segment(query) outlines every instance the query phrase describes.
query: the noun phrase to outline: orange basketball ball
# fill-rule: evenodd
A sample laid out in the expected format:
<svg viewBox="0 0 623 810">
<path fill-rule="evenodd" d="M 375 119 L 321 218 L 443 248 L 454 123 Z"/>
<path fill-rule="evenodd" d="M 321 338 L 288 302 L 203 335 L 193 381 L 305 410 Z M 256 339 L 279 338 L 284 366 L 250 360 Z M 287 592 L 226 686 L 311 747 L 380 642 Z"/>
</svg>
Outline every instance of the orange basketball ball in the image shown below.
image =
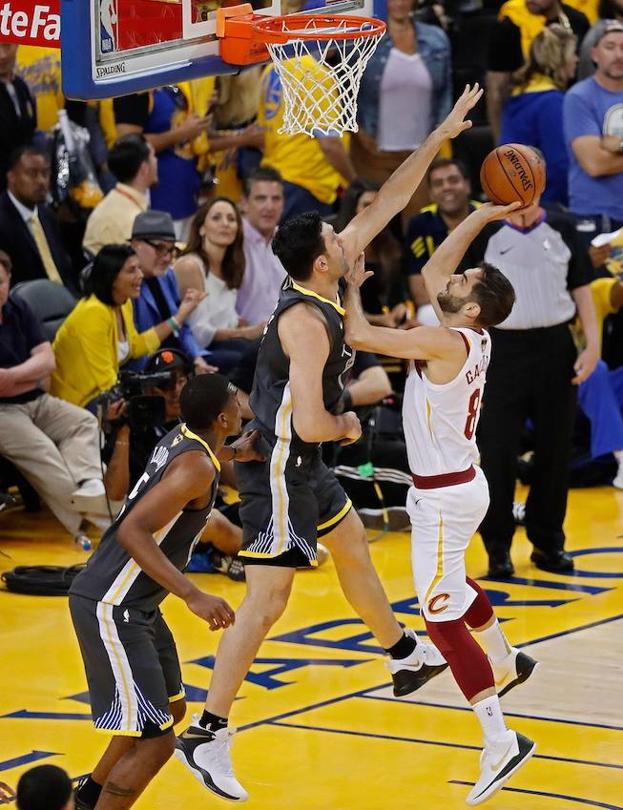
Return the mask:
<svg viewBox="0 0 623 810">
<path fill-rule="evenodd" d="M 532 147 L 519 144 L 504 144 L 491 151 L 482 164 L 480 175 L 482 188 L 492 202 L 504 205 L 520 200 L 524 207 L 529 205 L 544 191 L 546 174 L 544 161 Z"/>
</svg>

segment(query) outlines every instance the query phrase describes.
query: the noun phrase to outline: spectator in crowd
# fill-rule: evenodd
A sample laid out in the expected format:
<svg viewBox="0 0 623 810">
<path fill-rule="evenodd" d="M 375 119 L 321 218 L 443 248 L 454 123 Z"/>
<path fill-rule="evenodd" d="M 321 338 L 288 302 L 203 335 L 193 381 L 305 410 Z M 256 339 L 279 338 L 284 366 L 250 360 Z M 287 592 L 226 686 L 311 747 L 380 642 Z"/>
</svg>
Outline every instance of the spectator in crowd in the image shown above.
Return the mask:
<svg viewBox="0 0 623 810">
<path fill-rule="evenodd" d="M 47 764 L 36 766 L 28 770 L 20 777 L 17 787 L 17 810 L 73 810 L 74 805 L 72 781 L 64 770 L 56 766 Z"/>
<path fill-rule="evenodd" d="M 46 393 L 49 375 L 54 371 L 55 363 L 51 345 L 44 338 L 37 320 L 27 304 L 15 294 L 9 296 L 11 265 L 9 257 L 0 250 L 0 453 L 15 465 L 77 542 L 84 545 L 85 539 L 80 530 L 84 512 L 90 516 L 102 513 L 104 491 L 99 461 L 99 432 L 96 419 L 91 414 Z"/>
<path fill-rule="evenodd" d="M 529 57 L 531 43 L 544 26 L 557 23 L 575 34 L 578 48 L 590 26 L 585 15 L 571 6 L 556 0 L 509 0 L 502 5 L 499 14 L 499 20 L 491 33 L 486 80 L 486 97 L 487 111 L 495 142 L 499 144 L 502 110 L 503 104 L 511 89 L 512 74 L 519 70 Z"/>
<path fill-rule="evenodd" d="M 599 361 L 592 374 L 578 388 L 578 400 L 582 410 L 590 421 L 591 458 L 595 459 L 610 453 L 614 455 L 618 468 L 612 484 L 615 488 L 623 489 L 623 366 L 610 371 L 603 359 Z M 604 318 L 608 315 L 618 312 L 623 308 L 623 282 L 617 278 L 611 277 L 592 280 L 591 290 L 597 316 L 598 334 L 601 338 Z"/>
<path fill-rule="evenodd" d="M 281 222 L 303 212 L 316 209 L 322 216 L 330 215 L 340 187 L 355 179 L 355 173 L 343 138 L 328 136 L 310 137 L 304 134 L 290 135 L 278 133 L 283 126 L 285 107 L 281 83 L 274 66 L 268 65 L 262 75 L 260 102 L 256 125 L 250 127 L 238 136 L 234 136 L 230 142 L 230 146 L 255 147 L 263 151 L 262 166 L 268 166 L 278 171 L 283 181 L 285 201 Z M 307 70 L 314 74 L 318 73 L 318 63 L 310 56 L 305 56 L 296 69 Z"/>
<path fill-rule="evenodd" d="M 174 219 L 177 238 L 183 241 L 187 238 L 190 221 L 196 210 L 201 182 L 201 175 L 197 167 L 197 153 L 200 148 L 199 141 L 202 134 L 206 133 L 211 123 L 211 116 L 198 114 L 194 108 L 192 92 L 188 82 L 156 89 L 148 93 L 133 94 L 113 99 L 118 138 L 128 134 L 144 134 L 155 149 L 158 160 L 158 182 L 151 190 L 151 206 L 155 209 L 169 212 Z"/>
<path fill-rule="evenodd" d="M 372 240 L 365 250 L 366 267 L 376 274 L 368 280 L 369 291 L 362 290 L 364 312 L 371 323 L 392 328 L 404 325 L 409 319 L 409 311 L 402 270 L 402 247 L 389 225 Z M 342 200 L 335 231 L 341 232 L 357 214 L 373 203 L 379 189 L 376 184 L 365 180 L 356 180 L 347 190 Z"/>
<path fill-rule="evenodd" d="M 7 190 L 0 194 L 0 248 L 9 254 L 13 262 L 15 283 L 40 278 L 46 278 L 64 285 L 74 293 L 78 287 L 77 276 L 62 243 L 59 228 L 54 214 L 46 203 L 50 186 L 50 162 L 46 153 L 33 145 L 24 145 L 17 148 L 7 160 Z"/>
<path fill-rule="evenodd" d="M 603 34 L 609 20 L 613 19 L 623 23 L 623 0 L 600 0 L 599 5 L 599 20 L 595 22 L 584 38 L 581 44 L 580 57 L 578 68 L 578 79 L 582 80 L 588 78 L 594 74 L 595 70 L 595 64 L 592 57 L 592 50 L 596 45 Z"/>
<path fill-rule="evenodd" d="M 608 23 L 591 53 L 597 67 L 594 76 L 577 83 L 566 95 L 564 103 L 564 131 L 570 154 L 569 192 L 569 207 L 581 220 L 581 230 L 588 242 L 598 233 L 613 231 L 623 226 L 623 22 L 612 21 Z"/>
<path fill-rule="evenodd" d="M 205 291 L 206 295 L 190 318 L 189 323 L 195 340 L 210 350 L 210 361 L 223 373 L 227 373 L 234 367 L 248 346 L 248 342 L 261 334 L 264 324 L 249 326 L 239 316 L 236 310 L 237 295 L 245 272 L 242 220 L 236 207 L 229 199 L 217 197 L 202 206 L 193 219 L 188 244 L 174 267 L 181 295 L 192 289 Z"/>
<path fill-rule="evenodd" d="M 117 184 L 94 209 L 88 220 L 82 246 L 94 256 L 105 244 L 122 244 L 130 238 L 134 221 L 137 215 L 149 208 L 148 191 L 158 180 L 158 166 L 153 145 L 141 135 L 128 135 L 118 140 L 110 151 L 108 158 L 108 167 L 117 179 Z"/>
<path fill-rule="evenodd" d="M 432 130 L 444 120 L 452 106 L 451 56 L 449 40 L 442 29 L 412 19 L 413 0 L 387 0 L 387 30 L 367 65 L 361 83 L 358 99 L 358 119 L 360 130 L 352 138 L 351 155 L 357 176 L 382 184 L 405 159 L 424 142 Z M 407 213 L 413 213 L 428 202 L 426 185 L 422 184 L 407 209 Z"/>
<path fill-rule="evenodd" d="M 280 290 L 286 275 L 281 263 L 272 251 L 272 241 L 283 212 L 284 202 L 283 182 L 279 172 L 267 166 L 255 170 L 244 182 L 244 192 L 240 206 L 242 213 L 243 241 L 245 264 L 243 277 L 236 299 L 236 310 L 240 318 L 252 325 L 266 322 L 272 313 L 278 299 Z"/>
<path fill-rule="evenodd" d="M 439 158 L 431 164 L 427 176 L 427 183 L 432 204 L 426 207 L 408 223 L 406 237 L 407 270 L 410 293 L 416 307 L 419 320 L 431 324 L 437 323 L 421 274 L 422 268 L 451 230 L 458 226 L 480 203 L 470 199 L 471 187 L 466 166 L 460 161 L 455 159 Z M 489 231 L 486 227 L 470 245 L 459 267 L 460 272 L 478 265 L 483 259 Z"/>
<path fill-rule="evenodd" d="M 94 399 L 115 385 L 120 367 L 129 359 L 151 353 L 157 349 L 162 341 L 178 330 L 191 312 L 195 309 L 202 297 L 195 289 L 187 291 L 178 310 L 174 316 L 141 333 L 137 332 L 134 322 L 132 300 L 138 298 L 141 290 L 142 274 L 138 257 L 130 245 L 110 245 L 103 248 L 96 257 L 86 280 L 84 296 L 61 326 L 54 339 L 54 351 L 56 358 L 56 370 L 52 377 L 52 394 L 77 405 L 95 407 Z"/>
<path fill-rule="evenodd" d="M 513 572 L 510 550 L 514 532 L 513 501 L 521 434 L 526 418 L 533 422 L 535 450 L 533 476 L 526 507 L 526 532 L 534 548 L 531 559 L 538 568 L 554 572 L 573 571 L 573 560 L 564 550 L 565 536 L 563 528 L 567 505 L 569 460 L 574 423 L 577 386 L 590 376 L 600 356 L 595 312 L 589 285 L 592 279 L 592 267 L 575 228 L 574 220 L 563 213 L 545 212 L 537 199 L 533 205 L 513 213 L 489 240 L 484 259 L 501 270 L 516 291 L 516 303 L 510 316 L 491 332 L 492 350 L 479 429 L 481 465 L 490 486 L 490 506 L 480 530 L 489 558 L 489 576 L 508 578 Z M 578 356 L 568 324 L 577 311 L 586 339 L 586 348 Z"/>
<path fill-rule="evenodd" d="M 180 397 L 182 390 L 193 373 L 193 365 L 189 357 L 174 349 L 161 349 L 148 359 L 144 372 L 148 374 L 169 374 L 170 380 L 149 387 L 145 392 L 147 396 L 160 399 L 162 403 L 162 418 L 146 417 L 145 413 L 141 413 L 138 419 L 133 416 L 132 403 L 118 403 L 111 412 L 112 419 L 106 423 L 107 439 L 103 454 L 108 465 L 104 480 L 109 497 L 115 502 L 122 502 L 130 490 L 134 487 L 146 468 L 155 446 L 168 432 L 181 423 Z M 232 568 L 232 562 L 240 548 L 242 536 L 240 527 L 234 524 L 222 513 L 214 509 L 203 532 L 197 561 L 188 568 L 193 571 L 209 571 L 218 570 L 228 574 L 231 566 L 233 578 L 239 580 L 242 567 L 237 561 Z M 235 485 L 233 468 L 230 462 L 222 462 L 223 482 Z M 218 558 L 207 545 L 215 547 L 219 553 Z"/>
<path fill-rule="evenodd" d="M 17 74 L 28 84 L 35 103 L 37 128 L 39 132 L 50 133 L 58 123 L 58 113 L 65 105 L 61 81 L 61 55 L 60 48 L 48 48 L 36 46 L 20 45 L 17 52 L 16 67 Z"/>
<path fill-rule="evenodd" d="M 131 237 L 131 246 L 137 255 L 143 279 L 139 298 L 133 299 L 134 321 L 139 332 L 143 332 L 159 323 L 168 321 L 179 310 L 180 298 L 175 274 L 171 266 L 171 261 L 175 248 L 175 238 L 174 223 L 169 213 L 152 210 L 139 214 L 134 221 Z M 191 357 L 196 372 L 207 372 L 211 370 L 203 357 L 203 350 L 194 339 L 188 323 L 184 322 L 167 338 L 162 342 L 161 347 L 178 349 Z M 140 370 L 147 364 L 147 357 L 142 357 L 130 362 L 129 367 Z"/>
<path fill-rule="evenodd" d="M 0 190 L 6 189 L 6 174 L 9 169 L 8 158 L 17 148 L 30 142 L 35 132 L 37 125 L 35 102 L 28 86 L 24 80 L 15 74 L 16 57 L 18 45 L 0 42 Z"/>
<path fill-rule="evenodd" d="M 558 24 L 544 27 L 531 43 L 529 58 L 525 66 L 515 76 L 512 94 L 503 107 L 500 143 L 519 143 L 536 147 L 543 155 L 548 166 L 547 185 L 542 197 L 543 202 L 556 203 L 566 206 L 568 197 L 567 182 L 569 163 L 563 129 L 563 104 L 565 91 L 575 72 L 577 63 L 576 39 L 571 31 Z"/>
</svg>

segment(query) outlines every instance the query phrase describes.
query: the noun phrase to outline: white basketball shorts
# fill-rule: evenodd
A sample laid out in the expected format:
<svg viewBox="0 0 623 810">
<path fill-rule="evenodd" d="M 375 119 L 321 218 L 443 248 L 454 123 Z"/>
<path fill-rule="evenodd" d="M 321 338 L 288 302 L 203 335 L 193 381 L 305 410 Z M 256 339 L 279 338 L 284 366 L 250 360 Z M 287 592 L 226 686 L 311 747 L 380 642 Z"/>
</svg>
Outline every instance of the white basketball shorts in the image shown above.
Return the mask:
<svg viewBox="0 0 623 810">
<path fill-rule="evenodd" d="M 412 538 L 411 551 L 413 575 L 420 608 L 427 621 L 449 621 L 461 618 L 475 599 L 477 593 L 466 582 L 465 552 L 474 534 L 485 515 L 489 504 L 489 491 L 485 476 L 480 468 L 476 468 L 476 476 L 470 482 L 432 489 L 419 489 L 414 486 L 409 489 L 407 499 L 407 509 L 412 525 Z"/>
</svg>

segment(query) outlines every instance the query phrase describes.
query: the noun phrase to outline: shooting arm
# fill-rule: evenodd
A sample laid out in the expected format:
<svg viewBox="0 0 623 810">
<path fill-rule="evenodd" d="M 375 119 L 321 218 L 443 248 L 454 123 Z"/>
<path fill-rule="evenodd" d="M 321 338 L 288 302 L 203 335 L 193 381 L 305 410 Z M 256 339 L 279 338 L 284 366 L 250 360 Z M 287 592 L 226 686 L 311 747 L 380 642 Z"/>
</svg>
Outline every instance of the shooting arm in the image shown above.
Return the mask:
<svg viewBox="0 0 623 810">
<path fill-rule="evenodd" d="M 346 295 L 345 339 L 355 349 L 373 352 L 395 358 L 428 360 L 445 359 L 460 353 L 464 355 L 464 343 L 459 333 L 439 327 L 418 327 L 407 330 L 399 330 L 383 327 L 376 327 L 369 324 L 364 315 L 359 288 L 353 284 L 349 284 Z"/>
</svg>

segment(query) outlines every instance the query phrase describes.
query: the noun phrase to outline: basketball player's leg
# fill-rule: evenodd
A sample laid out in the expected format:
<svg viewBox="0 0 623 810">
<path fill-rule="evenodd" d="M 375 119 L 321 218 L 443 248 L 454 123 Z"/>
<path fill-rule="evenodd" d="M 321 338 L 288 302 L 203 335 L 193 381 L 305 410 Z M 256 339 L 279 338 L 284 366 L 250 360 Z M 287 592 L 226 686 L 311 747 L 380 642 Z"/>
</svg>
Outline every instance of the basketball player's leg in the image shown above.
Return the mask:
<svg viewBox="0 0 623 810">
<path fill-rule="evenodd" d="M 284 612 L 291 590 L 295 569 L 277 566 L 245 564 L 247 589 L 245 598 L 236 612 L 236 623 L 225 631 L 219 644 L 206 705 L 206 711 L 221 718 L 227 718 L 237 693 L 247 674 L 261 644 L 271 628 Z"/>
<path fill-rule="evenodd" d="M 218 649 L 205 707 L 201 717 L 194 717 L 191 726 L 178 737 L 176 756 L 206 788 L 222 798 L 243 801 L 249 796 L 233 773 L 230 756 L 230 740 L 232 732 L 228 727 L 229 714 L 236 696 L 266 635 L 285 610 L 291 589 L 295 568 L 269 564 L 247 564 L 245 568 L 247 593 L 236 613 L 236 622 L 222 636 Z"/>
<path fill-rule="evenodd" d="M 92 712 L 96 729 L 110 732 L 114 737 L 98 766 L 97 781 L 91 779 L 90 788 L 77 804 L 79 808 L 97 807 L 106 810 L 131 807 L 150 781 L 175 750 L 175 738 L 172 731 L 174 717 L 170 710 L 169 688 L 157 646 L 159 622 L 164 623 L 155 611 L 150 614 L 138 609 L 118 607 L 71 595 L 69 604 L 86 671 Z M 176 663 L 176 691 L 181 689 L 181 674 L 174 645 L 171 653 Z M 100 787 L 99 798 L 95 795 Z"/>
<path fill-rule="evenodd" d="M 320 518 L 318 529 L 319 536 L 331 552 L 343 592 L 351 606 L 371 631 L 376 639 L 390 657 L 390 668 L 395 684 L 398 680 L 402 685 L 400 694 L 407 694 L 416 690 L 432 677 L 445 669 L 447 665 L 432 647 L 418 642 L 413 630 L 404 630 L 397 621 L 372 561 L 365 529 L 360 519 L 334 474 L 321 463 L 317 471 L 316 484 Z"/>
<path fill-rule="evenodd" d="M 175 735 L 171 728 L 165 733 L 158 737 L 137 739 L 132 747 L 119 759 L 110 772 L 104 784 L 98 800 L 95 806 L 96 810 L 125 810 L 133 805 L 162 767 L 175 752 Z"/>
<path fill-rule="evenodd" d="M 471 705 L 482 728 L 484 740 L 484 752 L 479 779 L 467 798 L 468 804 L 478 804 L 500 788 L 507 780 L 534 752 L 534 743 L 507 729 L 496 691 L 492 666 L 486 654 L 470 633 L 466 622 L 478 625 L 492 649 L 506 651 L 508 645 L 494 621 L 494 615 L 485 591 L 467 581 L 465 566 L 465 551 L 488 505 L 488 493 L 483 474 L 480 470 L 473 482 L 456 486 L 433 490 L 409 490 L 408 508 L 412 523 L 412 563 L 418 598 L 430 637 L 447 661 L 457 684 Z"/>
</svg>

